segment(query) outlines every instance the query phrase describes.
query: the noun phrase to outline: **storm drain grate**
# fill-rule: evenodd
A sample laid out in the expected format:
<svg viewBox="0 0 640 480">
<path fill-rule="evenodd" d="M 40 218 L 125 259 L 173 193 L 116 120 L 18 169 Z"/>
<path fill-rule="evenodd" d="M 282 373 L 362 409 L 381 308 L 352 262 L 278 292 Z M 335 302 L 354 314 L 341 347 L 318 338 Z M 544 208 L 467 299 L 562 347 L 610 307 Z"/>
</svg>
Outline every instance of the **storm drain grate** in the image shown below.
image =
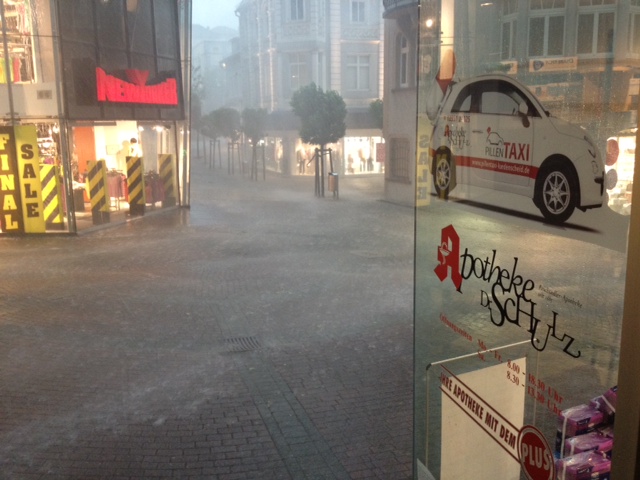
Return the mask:
<svg viewBox="0 0 640 480">
<path fill-rule="evenodd" d="M 256 337 L 249 336 L 247 337 L 238 337 L 226 338 L 224 341 L 227 351 L 232 352 L 243 352 L 257 350 L 261 348 L 261 345 L 259 341 Z"/>
</svg>

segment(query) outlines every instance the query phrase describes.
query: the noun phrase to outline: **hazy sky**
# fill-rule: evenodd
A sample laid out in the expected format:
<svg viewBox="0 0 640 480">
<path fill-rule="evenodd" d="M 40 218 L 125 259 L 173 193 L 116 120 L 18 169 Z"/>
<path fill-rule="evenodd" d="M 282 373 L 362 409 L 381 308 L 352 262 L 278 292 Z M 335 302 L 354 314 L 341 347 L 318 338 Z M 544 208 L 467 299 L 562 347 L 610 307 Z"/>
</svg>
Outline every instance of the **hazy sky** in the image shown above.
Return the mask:
<svg viewBox="0 0 640 480">
<path fill-rule="evenodd" d="M 193 23 L 207 27 L 226 26 L 238 30 L 238 20 L 234 13 L 235 9 L 241 0 L 192 0 L 192 11 Z"/>
</svg>

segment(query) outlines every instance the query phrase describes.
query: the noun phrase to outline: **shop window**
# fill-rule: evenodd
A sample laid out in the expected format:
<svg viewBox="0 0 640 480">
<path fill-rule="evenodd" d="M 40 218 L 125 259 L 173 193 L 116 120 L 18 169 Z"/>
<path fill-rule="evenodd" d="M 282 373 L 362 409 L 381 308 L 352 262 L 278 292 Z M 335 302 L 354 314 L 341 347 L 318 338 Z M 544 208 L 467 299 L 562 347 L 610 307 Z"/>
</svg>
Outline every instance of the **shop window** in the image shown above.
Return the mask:
<svg viewBox="0 0 640 480">
<path fill-rule="evenodd" d="M 400 138 L 392 138 L 390 141 L 390 157 L 389 161 L 390 177 L 395 180 L 406 181 L 410 181 L 410 177 L 409 174 L 411 165 L 410 158 L 410 143 L 408 139 Z"/>
<path fill-rule="evenodd" d="M 5 2 L 4 13 L 6 24 L 7 47 L 10 58 L 5 62 L 4 54 L 0 63 L 0 83 L 6 83 L 10 79 L 15 83 L 31 83 L 36 81 L 35 58 L 33 35 L 33 28 L 31 11 L 29 2 L 23 1 Z"/>
<path fill-rule="evenodd" d="M 370 88 L 370 57 L 367 55 L 348 55 L 346 61 L 346 89 L 352 91 L 368 91 Z"/>
<path fill-rule="evenodd" d="M 593 11 L 578 14 L 577 49 L 577 53 L 581 55 L 588 55 L 609 54 L 613 54 L 613 43 L 615 19 L 615 14 L 613 11 L 607 12 L 602 12 Z"/>
</svg>

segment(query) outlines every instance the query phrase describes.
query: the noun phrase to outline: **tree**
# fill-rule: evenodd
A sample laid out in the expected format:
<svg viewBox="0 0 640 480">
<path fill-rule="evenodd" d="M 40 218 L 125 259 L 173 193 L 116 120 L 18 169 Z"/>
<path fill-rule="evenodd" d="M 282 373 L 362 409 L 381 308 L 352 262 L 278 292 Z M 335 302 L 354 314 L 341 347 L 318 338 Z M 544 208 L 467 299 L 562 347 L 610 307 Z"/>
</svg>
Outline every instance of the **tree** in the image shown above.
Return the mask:
<svg viewBox="0 0 640 480">
<path fill-rule="evenodd" d="M 313 82 L 294 92 L 290 103 L 296 116 L 301 119 L 301 127 L 299 133 L 302 140 L 306 143 L 320 146 L 316 151 L 315 160 L 316 195 L 324 197 L 324 159 L 325 153 L 330 152 L 325 148 L 327 144 L 336 142 L 344 136 L 346 131 L 346 104 L 340 95 L 334 91 L 325 92 Z"/>
<path fill-rule="evenodd" d="M 383 100 L 377 99 L 369 104 L 369 113 L 373 118 L 374 124 L 377 128 L 382 129 L 383 127 Z"/>
<path fill-rule="evenodd" d="M 229 173 L 233 173 L 233 160 L 236 150 L 239 153 L 238 143 L 241 131 L 241 120 L 240 113 L 235 109 L 223 107 L 215 110 L 211 113 L 212 117 L 212 123 L 213 129 L 228 140 L 228 167 Z"/>
<path fill-rule="evenodd" d="M 251 142 L 252 146 L 251 179 L 257 179 L 257 151 L 258 143 L 262 140 L 265 135 L 267 119 L 267 111 L 263 109 L 257 109 L 245 108 L 242 113 L 242 127 L 245 135 Z M 264 155 L 263 158 L 263 180 L 265 177 Z"/>
<path fill-rule="evenodd" d="M 203 134 L 207 137 L 211 139 L 210 162 L 209 167 L 215 166 L 215 150 L 218 145 L 218 155 L 220 156 L 218 139 L 222 134 L 216 120 L 215 111 L 214 111 L 202 117 L 201 122 L 201 129 Z M 206 156 L 206 147 L 205 149 L 205 158 Z"/>
</svg>

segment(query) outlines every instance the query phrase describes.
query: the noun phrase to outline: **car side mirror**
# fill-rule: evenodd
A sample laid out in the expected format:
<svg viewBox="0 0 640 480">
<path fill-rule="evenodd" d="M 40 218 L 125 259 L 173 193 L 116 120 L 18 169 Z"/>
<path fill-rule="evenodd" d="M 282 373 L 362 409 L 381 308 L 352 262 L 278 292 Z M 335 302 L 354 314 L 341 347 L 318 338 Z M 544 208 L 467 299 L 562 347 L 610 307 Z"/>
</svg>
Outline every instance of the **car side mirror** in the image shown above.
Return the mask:
<svg viewBox="0 0 640 480">
<path fill-rule="evenodd" d="M 523 102 L 518 105 L 518 110 L 520 114 L 526 116 L 528 113 L 528 107 L 526 103 L 527 102 Z"/>
</svg>

